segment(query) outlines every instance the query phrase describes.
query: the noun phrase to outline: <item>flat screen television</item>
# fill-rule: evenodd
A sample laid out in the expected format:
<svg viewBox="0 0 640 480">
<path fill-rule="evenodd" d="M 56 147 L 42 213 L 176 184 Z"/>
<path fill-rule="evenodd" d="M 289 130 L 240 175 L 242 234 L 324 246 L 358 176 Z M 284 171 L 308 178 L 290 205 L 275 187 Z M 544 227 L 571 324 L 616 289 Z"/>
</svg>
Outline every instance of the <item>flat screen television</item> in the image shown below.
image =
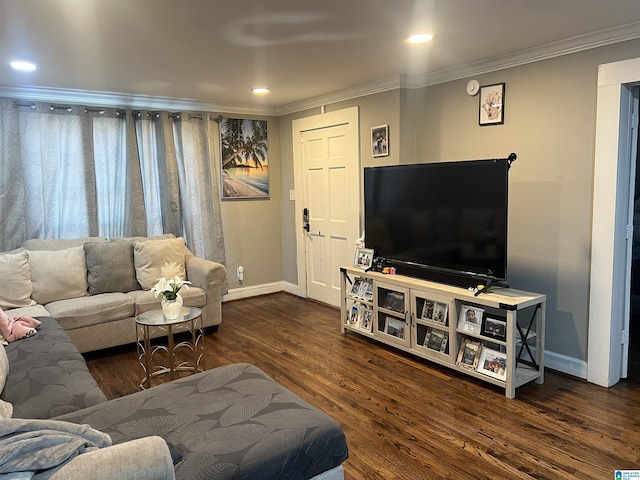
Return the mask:
<svg viewBox="0 0 640 480">
<path fill-rule="evenodd" d="M 364 168 L 365 245 L 372 248 L 376 257 L 384 257 L 386 266 L 396 267 L 396 273 L 466 287 L 495 284 L 506 285 L 507 271 L 507 237 L 508 171 L 515 154 L 506 159 L 477 160 L 373 167 Z"/>
</svg>

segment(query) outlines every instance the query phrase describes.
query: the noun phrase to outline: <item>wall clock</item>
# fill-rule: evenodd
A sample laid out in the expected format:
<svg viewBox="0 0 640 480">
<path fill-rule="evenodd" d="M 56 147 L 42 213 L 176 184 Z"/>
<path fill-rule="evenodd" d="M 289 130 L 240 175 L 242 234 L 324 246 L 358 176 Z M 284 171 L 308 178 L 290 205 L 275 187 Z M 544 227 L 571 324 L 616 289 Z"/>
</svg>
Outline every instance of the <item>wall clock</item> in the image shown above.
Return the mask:
<svg viewBox="0 0 640 480">
<path fill-rule="evenodd" d="M 477 94 L 479 92 L 480 86 L 479 82 L 476 80 L 471 80 L 467 83 L 466 87 L 466 91 L 468 95 L 473 96 Z"/>
</svg>

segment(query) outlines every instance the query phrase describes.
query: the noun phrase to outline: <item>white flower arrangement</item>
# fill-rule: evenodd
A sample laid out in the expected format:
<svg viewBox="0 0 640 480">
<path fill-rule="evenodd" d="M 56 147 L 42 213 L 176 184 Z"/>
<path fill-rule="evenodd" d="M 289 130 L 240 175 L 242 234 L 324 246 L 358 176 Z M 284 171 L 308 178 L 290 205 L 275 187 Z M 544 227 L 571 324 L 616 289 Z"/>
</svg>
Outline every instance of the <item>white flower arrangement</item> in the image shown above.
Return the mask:
<svg viewBox="0 0 640 480">
<path fill-rule="evenodd" d="M 187 289 L 191 282 L 184 280 L 175 274 L 179 271 L 178 265 L 173 262 L 168 264 L 166 262 L 160 270 L 163 275 L 151 289 L 157 299 L 158 298 L 162 297 L 167 300 L 175 300 L 180 289 L 184 287 Z"/>
</svg>

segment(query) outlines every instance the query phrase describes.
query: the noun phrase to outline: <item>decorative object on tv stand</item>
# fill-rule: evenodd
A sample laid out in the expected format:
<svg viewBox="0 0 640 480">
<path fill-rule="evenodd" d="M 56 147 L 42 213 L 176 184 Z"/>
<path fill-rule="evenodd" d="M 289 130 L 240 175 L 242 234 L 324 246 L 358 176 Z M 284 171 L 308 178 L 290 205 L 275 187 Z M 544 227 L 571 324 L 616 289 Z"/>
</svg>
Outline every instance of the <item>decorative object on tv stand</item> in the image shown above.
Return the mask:
<svg viewBox="0 0 640 480">
<path fill-rule="evenodd" d="M 389 138 L 388 125 L 380 125 L 382 126 L 373 127 L 371 130 L 371 136 L 372 156 L 375 157 L 389 156 Z"/>
<path fill-rule="evenodd" d="M 170 275 L 180 268 L 173 262 L 169 264 L 165 263 L 160 271 L 163 275 L 151 289 L 156 298 L 161 298 L 161 304 L 164 316 L 168 320 L 176 320 L 181 314 L 183 303 L 182 295 L 178 294 L 182 287 L 187 288 L 190 282 L 182 279 L 178 276 Z"/>
<path fill-rule="evenodd" d="M 504 107 L 505 83 L 496 84 L 480 87 L 479 106 L 479 126 L 498 125 L 504 124 Z"/>
<path fill-rule="evenodd" d="M 354 262 L 354 266 L 361 269 L 366 270 L 370 269 L 372 267 L 374 251 L 371 249 L 356 247 L 356 250 Z"/>
</svg>

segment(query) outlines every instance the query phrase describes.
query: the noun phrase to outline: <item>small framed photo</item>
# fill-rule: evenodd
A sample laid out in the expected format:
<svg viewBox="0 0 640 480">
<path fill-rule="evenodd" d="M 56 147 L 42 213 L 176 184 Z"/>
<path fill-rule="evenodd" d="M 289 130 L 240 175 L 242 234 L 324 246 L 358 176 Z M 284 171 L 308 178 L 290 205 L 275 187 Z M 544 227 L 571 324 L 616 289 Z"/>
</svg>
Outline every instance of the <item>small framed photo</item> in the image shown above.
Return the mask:
<svg viewBox="0 0 640 480">
<path fill-rule="evenodd" d="M 354 266 L 361 269 L 366 270 L 370 269 L 372 267 L 374 250 L 372 249 L 357 247 L 356 250 L 354 262 Z"/>
<path fill-rule="evenodd" d="M 405 332 L 406 324 L 402 320 L 398 320 L 388 317 L 387 317 L 385 322 L 385 326 L 384 333 L 401 339 L 405 339 Z"/>
<path fill-rule="evenodd" d="M 372 332 L 372 324 L 373 312 L 370 308 L 362 307 L 361 312 L 359 324 L 359 328 L 368 332 Z"/>
<path fill-rule="evenodd" d="M 500 83 L 496 84 L 484 86 L 480 87 L 479 104 L 479 126 L 498 125 L 504 124 L 504 107 L 505 83 Z"/>
<path fill-rule="evenodd" d="M 480 353 L 482 349 L 482 345 L 479 341 L 475 341 L 468 338 L 464 338 L 459 350 L 456 364 L 462 367 L 472 369 L 476 369 L 479 361 Z"/>
<path fill-rule="evenodd" d="M 425 299 L 424 303 L 421 317 L 422 319 L 432 321 L 440 324 L 447 325 L 447 318 L 448 306 L 446 303 L 433 301 L 434 300 Z"/>
<path fill-rule="evenodd" d="M 477 335 L 481 334 L 482 321 L 484 310 L 475 306 L 461 305 L 460 314 L 458 322 L 458 331 L 475 334 Z"/>
<path fill-rule="evenodd" d="M 437 351 L 441 353 L 447 353 L 447 347 L 449 334 L 445 331 L 429 327 L 427 331 L 423 345 L 426 348 Z"/>
<path fill-rule="evenodd" d="M 478 364 L 476 369 L 478 372 L 503 381 L 506 381 L 506 375 L 507 367 L 506 354 L 495 350 L 484 347 L 482 350 Z"/>
<path fill-rule="evenodd" d="M 506 335 L 507 325 L 506 318 L 487 314 L 483 319 L 482 330 L 482 335 L 489 337 L 502 341 L 506 341 Z"/>
<path fill-rule="evenodd" d="M 371 130 L 371 134 L 372 156 L 376 157 L 389 156 L 389 141 L 388 134 L 389 132 L 388 125 L 380 125 L 382 126 L 373 127 Z"/>
</svg>

